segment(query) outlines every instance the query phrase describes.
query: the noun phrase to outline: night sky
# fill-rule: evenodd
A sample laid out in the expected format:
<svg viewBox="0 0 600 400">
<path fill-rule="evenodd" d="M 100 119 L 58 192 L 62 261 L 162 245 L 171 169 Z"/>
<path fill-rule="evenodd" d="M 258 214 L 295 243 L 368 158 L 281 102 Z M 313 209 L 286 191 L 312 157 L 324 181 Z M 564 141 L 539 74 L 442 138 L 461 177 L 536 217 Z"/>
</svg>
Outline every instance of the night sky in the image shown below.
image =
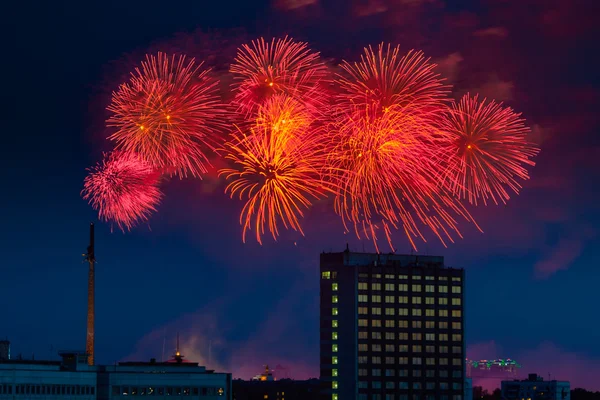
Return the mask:
<svg viewBox="0 0 600 400">
<path fill-rule="evenodd" d="M 185 51 L 222 70 L 240 43 L 257 37 L 288 34 L 308 42 L 328 60 L 357 59 L 362 46 L 384 41 L 424 50 L 453 85 L 455 98 L 469 91 L 499 100 L 522 112 L 542 150 L 521 193 L 505 205 L 471 209 L 485 233 L 463 224 L 464 238 L 445 248 L 432 239 L 419 247 L 420 253 L 444 255 L 448 265 L 467 269 L 467 353 L 470 358 L 512 358 L 524 365 L 523 371 L 572 381 L 572 386 L 600 390 L 600 324 L 597 295 L 600 282 L 600 143 L 599 130 L 600 88 L 597 38 L 600 34 L 596 1 L 554 0 L 453 2 L 438 0 L 398 0 L 150 1 L 98 1 L 14 2 L 4 12 L 3 77 L 0 220 L 0 337 L 11 339 L 13 353 L 38 359 L 53 357 L 57 349 L 85 347 L 87 268 L 81 256 L 87 245 L 88 225 L 97 215 L 79 196 L 86 168 L 96 163 L 108 148 L 104 123 L 110 93 L 148 50 Z M 204 180 L 172 180 L 163 187 L 166 197 L 157 215 L 127 235 L 97 223 L 96 361 L 102 363 L 154 357 L 171 356 L 179 331 L 187 358 L 247 379 L 259 372 L 264 364 L 283 366 L 293 378 L 318 377 L 318 258 L 321 251 L 342 251 L 348 241 L 352 251 L 374 251 L 373 244 L 344 234 L 342 224 L 324 201 L 314 206 L 304 221 L 306 237 L 286 231 L 276 243 L 267 237 L 264 244 L 242 243 L 238 215 L 242 205 L 223 194 L 224 185 L 213 174 Z M 400 232 L 394 238 L 400 253 L 411 249 Z"/>
</svg>

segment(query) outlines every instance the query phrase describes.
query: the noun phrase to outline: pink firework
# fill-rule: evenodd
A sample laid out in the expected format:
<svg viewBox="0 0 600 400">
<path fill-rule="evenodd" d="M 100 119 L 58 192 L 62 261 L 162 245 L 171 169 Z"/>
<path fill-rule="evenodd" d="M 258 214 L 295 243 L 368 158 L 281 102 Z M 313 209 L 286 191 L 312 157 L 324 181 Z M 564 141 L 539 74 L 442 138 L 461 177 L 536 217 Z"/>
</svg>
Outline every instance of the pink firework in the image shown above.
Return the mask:
<svg viewBox="0 0 600 400">
<path fill-rule="evenodd" d="M 269 43 L 262 38 L 244 45 L 238 50 L 238 54 L 230 69 L 234 75 L 235 81 L 233 87 L 235 94 L 233 102 L 244 114 L 253 114 L 264 101 L 274 94 L 284 94 L 292 99 L 302 102 L 312 113 L 320 113 L 328 98 L 329 75 L 326 67 L 321 61 L 318 53 L 311 52 L 306 43 L 294 41 L 287 37 L 283 39 L 274 39 Z"/>
<path fill-rule="evenodd" d="M 461 100 L 450 107 L 442 123 L 442 129 L 450 138 L 448 171 L 445 175 L 445 183 L 455 194 L 475 205 L 480 199 L 485 205 L 490 198 L 496 205 L 499 200 L 504 203 L 510 198 L 507 188 L 518 194 L 521 187 L 517 179 L 525 180 L 529 178 L 526 166 L 536 165 L 531 159 L 538 154 L 539 148 L 527 137 L 530 131 L 520 116 L 511 109 L 494 102 L 478 101 L 478 96 L 471 97 L 467 94 Z"/>
<path fill-rule="evenodd" d="M 112 102 L 108 108 L 113 114 L 107 121 L 109 127 L 113 127 L 117 130 L 108 138 L 116 142 L 117 150 L 133 152 L 156 168 L 181 177 L 188 175 L 199 176 L 207 172 L 207 167 L 210 163 L 206 153 L 213 151 L 225 122 L 225 116 L 218 94 L 218 82 L 208 76 L 209 70 L 201 70 L 202 63 L 197 65 L 193 59 L 187 60 L 185 56 L 169 56 L 159 52 L 157 56 L 147 56 L 141 67 L 136 69 L 128 83 L 122 84 L 117 92 L 113 92 Z"/>
<path fill-rule="evenodd" d="M 142 160 L 133 154 L 116 151 L 105 155 L 104 160 L 88 170 L 89 174 L 84 181 L 84 188 L 81 196 L 90 203 L 94 209 L 98 211 L 100 220 L 116 224 L 122 231 L 129 230 L 140 222 L 147 221 L 151 213 L 155 211 L 163 195 L 158 186 L 160 174 L 156 172 L 150 164 Z"/>
</svg>

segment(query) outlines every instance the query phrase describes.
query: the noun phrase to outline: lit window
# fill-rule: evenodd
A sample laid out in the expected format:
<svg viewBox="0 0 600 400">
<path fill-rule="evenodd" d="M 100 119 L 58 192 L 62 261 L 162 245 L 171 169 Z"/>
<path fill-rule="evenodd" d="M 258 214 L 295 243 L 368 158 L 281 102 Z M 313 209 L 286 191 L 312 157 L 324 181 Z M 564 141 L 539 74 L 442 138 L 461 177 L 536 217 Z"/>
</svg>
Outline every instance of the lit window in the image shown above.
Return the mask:
<svg viewBox="0 0 600 400">
<path fill-rule="evenodd" d="M 359 331 L 358 335 L 358 339 L 368 339 L 368 332 L 366 331 Z"/>
<path fill-rule="evenodd" d="M 433 285 L 426 285 L 425 287 L 425 291 L 428 293 L 434 293 L 435 291 L 435 286 Z"/>
<path fill-rule="evenodd" d="M 365 369 L 359 369 L 358 371 L 358 375 L 361 376 L 367 376 L 367 370 Z"/>
<path fill-rule="evenodd" d="M 398 345 L 398 351 L 401 352 L 408 352 L 409 346 L 405 344 L 400 344 L 402 345 Z"/>
<path fill-rule="evenodd" d="M 381 352 L 382 349 L 380 344 L 373 344 L 371 347 L 371 351 L 374 352 Z"/>
<path fill-rule="evenodd" d="M 322 274 L 322 279 L 330 279 L 331 277 L 331 273 L 328 271 L 323 271 Z"/>
<path fill-rule="evenodd" d="M 398 299 L 398 303 L 403 304 L 407 304 L 408 302 L 408 297 L 406 296 L 399 296 Z"/>
<path fill-rule="evenodd" d="M 419 275 L 415 275 L 411 278 L 414 280 L 421 280 L 421 276 Z"/>
<path fill-rule="evenodd" d="M 358 347 L 358 351 L 361 352 L 367 352 L 368 350 L 368 345 L 366 344 L 359 344 Z"/>
<path fill-rule="evenodd" d="M 412 327 L 415 328 L 422 328 L 422 321 L 412 321 Z"/>
<path fill-rule="evenodd" d="M 426 358 L 426 365 L 435 365 L 435 358 Z"/>
<path fill-rule="evenodd" d="M 422 346 L 420 345 L 413 345 L 412 347 L 412 351 L 415 352 L 416 352 L 420 353 L 422 350 Z"/>
<path fill-rule="evenodd" d="M 332 388 L 334 389 L 338 389 L 338 383 L 337 381 L 333 381 L 332 384 Z"/>
<path fill-rule="evenodd" d="M 438 315 L 441 317 L 448 317 L 448 310 L 438 310 Z"/>
<path fill-rule="evenodd" d="M 367 364 L 368 362 L 368 357 L 366 356 L 359 356 L 358 359 L 358 363 L 361 364 Z"/>
<path fill-rule="evenodd" d="M 395 279 L 395 275 L 391 274 L 385 274 L 385 279 Z"/>
<path fill-rule="evenodd" d="M 364 327 L 368 326 L 368 320 L 366 319 L 359 319 L 358 322 L 358 326 L 360 327 Z"/>
<path fill-rule="evenodd" d="M 462 314 L 461 310 L 453 310 L 452 313 L 452 317 L 461 317 Z"/>
<path fill-rule="evenodd" d="M 392 283 L 386 283 L 385 286 L 385 290 L 388 291 L 394 291 L 395 287 L 396 286 Z"/>
<path fill-rule="evenodd" d="M 395 315 L 395 309 L 393 308 L 386 308 L 385 311 L 385 315 L 391 316 Z"/>
<path fill-rule="evenodd" d="M 404 365 L 408 364 L 408 357 L 399 357 L 399 361 L 398 359 L 399 364 Z"/>
<path fill-rule="evenodd" d="M 439 360 L 439 364 L 442 365 L 448 365 L 448 359 L 446 358 L 440 358 Z"/>
<path fill-rule="evenodd" d="M 398 279 L 404 279 L 404 280 L 408 279 L 408 276 L 406 275 L 398 275 Z"/>
<path fill-rule="evenodd" d="M 395 321 L 393 320 L 386 320 L 385 323 L 385 327 L 388 328 L 393 328 L 395 324 Z"/>
<path fill-rule="evenodd" d="M 381 284 L 379 283 L 372 283 L 371 285 L 371 289 L 374 290 L 380 291 L 381 289 Z"/>
<path fill-rule="evenodd" d="M 394 303 L 395 301 L 395 296 L 385 296 L 385 302 L 388 303 Z"/>
<path fill-rule="evenodd" d="M 380 340 L 381 338 L 381 332 L 374 331 L 370 333 L 372 334 L 371 335 L 372 339 Z"/>
<path fill-rule="evenodd" d="M 431 305 L 435 304 L 435 298 L 431 297 L 427 297 L 426 300 L 425 304 Z"/>
<path fill-rule="evenodd" d="M 338 333 L 336 332 L 332 332 L 332 340 L 337 340 L 338 338 Z"/>
<path fill-rule="evenodd" d="M 385 335 L 385 339 L 388 340 L 395 340 L 395 333 L 393 332 L 386 332 Z"/>
<path fill-rule="evenodd" d="M 379 327 L 383 326 L 381 324 L 381 320 L 380 320 L 375 319 L 371 320 L 371 326 L 374 327 Z"/>
<path fill-rule="evenodd" d="M 439 328 L 442 329 L 447 329 L 448 327 L 448 322 L 439 322 Z"/>
<path fill-rule="evenodd" d="M 455 305 L 460 306 L 461 304 L 461 299 L 459 298 L 452 298 L 452 305 Z"/>
<path fill-rule="evenodd" d="M 426 316 L 431 317 L 435 316 L 435 310 L 433 309 L 426 309 Z"/>
<path fill-rule="evenodd" d="M 448 293 L 448 287 L 444 285 L 440 285 L 439 287 L 438 285 L 438 289 L 439 293 Z"/>
<path fill-rule="evenodd" d="M 338 283 L 332 283 L 332 291 L 337 291 L 338 289 Z"/>
<path fill-rule="evenodd" d="M 359 282 L 358 285 L 358 290 L 368 290 L 368 284 L 365 282 Z"/>
<path fill-rule="evenodd" d="M 338 296 L 332 296 L 332 303 L 338 303 Z"/>
<path fill-rule="evenodd" d="M 376 279 L 381 279 L 381 274 L 373 274 L 373 277 Z"/>
<path fill-rule="evenodd" d="M 333 377 L 337 377 L 338 375 L 338 369 L 332 369 L 332 375 Z"/>
<path fill-rule="evenodd" d="M 334 357 L 332 357 L 332 364 L 338 364 L 338 357 L 336 356 Z"/>
<path fill-rule="evenodd" d="M 452 340 L 455 341 L 462 341 L 462 335 L 460 334 L 453 334 L 452 336 Z"/>
<path fill-rule="evenodd" d="M 333 344 L 332 347 L 332 352 L 338 352 L 338 346 L 337 344 Z"/>
<path fill-rule="evenodd" d="M 378 357 L 372 357 L 372 364 L 380 364 L 381 362 L 381 357 L 377 356 Z"/>
<path fill-rule="evenodd" d="M 401 320 L 399 321 L 398 322 L 398 327 L 401 328 L 408 328 L 408 321 L 406 320 Z"/>
<path fill-rule="evenodd" d="M 459 358 L 454 358 L 452 364 L 455 366 L 461 366 L 462 364 L 462 360 Z"/>
<path fill-rule="evenodd" d="M 426 352 L 429 353 L 434 353 L 435 351 L 435 346 L 426 346 Z"/>
<path fill-rule="evenodd" d="M 360 315 L 364 315 L 368 314 L 368 307 L 358 307 L 358 314 Z"/>
<path fill-rule="evenodd" d="M 408 314 L 408 309 L 406 308 L 402 308 L 398 309 L 398 315 L 403 316 L 407 316 Z"/>
<path fill-rule="evenodd" d="M 448 341 L 448 334 L 439 334 L 439 340 L 442 341 Z"/>
<path fill-rule="evenodd" d="M 448 299 L 446 298 L 439 298 L 438 301 L 439 305 L 447 305 L 448 303 Z"/>
<path fill-rule="evenodd" d="M 380 303 L 381 301 L 381 296 L 379 295 L 372 295 L 371 297 L 371 301 L 374 302 Z"/>
<path fill-rule="evenodd" d="M 333 328 L 337 328 L 338 326 L 338 321 L 336 320 L 332 320 L 332 326 Z"/>
<path fill-rule="evenodd" d="M 358 296 L 358 302 L 368 302 L 368 295 L 364 295 L 360 294 Z"/>
<path fill-rule="evenodd" d="M 385 351 L 388 352 L 394 352 L 394 345 L 392 344 L 386 344 L 385 347 Z"/>
<path fill-rule="evenodd" d="M 338 398 L 338 394 L 332 394 L 332 400 L 339 400 Z"/>
<path fill-rule="evenodd" d="M 461 293 L 461 287 L 459 286 L 452 286 L 452 293 L 459 294 L 457 293 Z"/>
<path fill-rule="evenodd" d="M 421 297 L 413 297 L 412 300 L 412 304 L 421 304 Z"/>
<path fill-rule="evenodd" d="M 332 308 L 332 315 L 338 315 L 338 309 L 336 308 Z"/>
<path fill-rule="evenodd" d="M 421 292 L 421 285 L 419 284 L 413 284 L 412 287 L 412 291 L 415 292 Z"/>
<path fill-rule="evenodd" d="M 439 348 L 439 352 L 442 353 L 448 353 L 448 346 L 440 346 Z"/>
<path fill-rule="evenodd" d="M 373 307 L 371 310 L 371 314 L 376 315 L 381 315 L 381 308 L 377 307 Z"/>
<path fill-rule="evenodd" d="M 398 333 L 398 340 L 408 340 L 409 336 L 408 337 L 408 333 L 404 332 L 402 333 Z M 407 321 L 403 321 L 406 322 L 406 326 L 403 327 L 405 327 L 409 326 L 408 325 Z"/>
<path fill-rule="evenodd" d="M 448 279 L 448 277 L 444 276 L 439 277 L 439 280 L 442 281 L 447 281 Z"/>
<path fill-rule="evenodd" d="M 421 316 L 422 314 L 422 310 L 420 309 L 412 309 L 412 315 L 415 316 Z"/>
<path fill-rule="evenodd" d="M 408 291 L 408 284 L 398 284 L 398 291 Z"/>
<path fill-rule="evenodd" d="M 452 277 L 452 281 L 456 282 L 460 282 L 461 281 L 461 277 Z"/>
<path fill-rule="evenodd" d="M 435 328 L 435 321 L 426 321 L 426 329 L 431 329 Z"/>
<path fill-rule="evenodd" d="M 420 333 L 413 333 L 412 336 L 412 340 L 422 340 L 422 334 Z"/>
<path fill-rule="evenodd" d="M 461 323 L 459 322 L 452 322 L 452 329 L 459 330 L 461 329 Z"/>
<path fill-rule="evenodd" d="M 434 341 L 435 339 L 435 334 L 433 333 L 426 333 L 425 336 L 426 336 L 426 340 L 429 341 Z"/>
</svg>

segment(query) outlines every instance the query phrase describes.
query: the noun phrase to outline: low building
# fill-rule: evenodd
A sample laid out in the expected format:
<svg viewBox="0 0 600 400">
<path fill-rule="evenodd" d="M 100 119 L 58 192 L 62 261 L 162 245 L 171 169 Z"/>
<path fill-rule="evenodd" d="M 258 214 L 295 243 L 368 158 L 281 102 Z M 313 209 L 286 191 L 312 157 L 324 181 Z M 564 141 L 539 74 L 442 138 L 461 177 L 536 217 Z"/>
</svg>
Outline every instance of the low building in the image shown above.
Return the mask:
<svg viewBox="0 0 600 400">
<path fill-rule="evenodd" d="M 232 384 L 234 400 L 315 400 L 319 399 L 320 383 L 319 379 L 299 380 L 286 379 L 278 380 L 254 380 L 248 381 L 237 379 Z"/>
<path fill-rule="evenodd" d="M 524 380 L 501 381 L 501 396 L 503 400 L 570 400 L 570 383 L 566 381 L 556 381 L 558 380 L 545 381 L 536 374 L 529 374 L 528 379 Z"/>
<path fill-rule="evenodd" d="M 39 397 L 48 400 L 71 398 L 83 400 L 106 400 L 127 398 L 131 396 L 152 396 L 156 399 L 200 398 L 206 400 L 232 400 L 231 373 L 217 373 L 195 363 L 188 362 L 177 352 L 173 359 L 167 362 L 124 362 L 108 366 L 87 366 L 87 355 L 83 352 L 61 352 L 61 361 L 9 360 L 0 361 L 0 400 L 21 398 L 26 399 Z"/>
</svg>

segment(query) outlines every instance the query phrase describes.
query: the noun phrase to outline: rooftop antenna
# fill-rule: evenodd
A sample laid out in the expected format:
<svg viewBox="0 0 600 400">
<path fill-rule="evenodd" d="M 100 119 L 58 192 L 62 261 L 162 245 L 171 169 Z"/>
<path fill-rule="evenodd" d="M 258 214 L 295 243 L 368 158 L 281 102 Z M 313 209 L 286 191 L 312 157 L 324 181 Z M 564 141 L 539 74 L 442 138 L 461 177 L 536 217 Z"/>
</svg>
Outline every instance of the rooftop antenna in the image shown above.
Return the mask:
<svg viewBox="0 0 600 400">
<path fill-rule="evenodd" d="M 88 365 L 94 365 L 94 355 L 95 333 L 95 264 L 94 233 L 94 224 L 90 222 L 90 242 L 87 248 L 87 253 L 84 255 L 85 259 L 89 264 L 88 275 L 88 299 L 87 322 L 86 352 L 88 356 Z"/>
</svg>

